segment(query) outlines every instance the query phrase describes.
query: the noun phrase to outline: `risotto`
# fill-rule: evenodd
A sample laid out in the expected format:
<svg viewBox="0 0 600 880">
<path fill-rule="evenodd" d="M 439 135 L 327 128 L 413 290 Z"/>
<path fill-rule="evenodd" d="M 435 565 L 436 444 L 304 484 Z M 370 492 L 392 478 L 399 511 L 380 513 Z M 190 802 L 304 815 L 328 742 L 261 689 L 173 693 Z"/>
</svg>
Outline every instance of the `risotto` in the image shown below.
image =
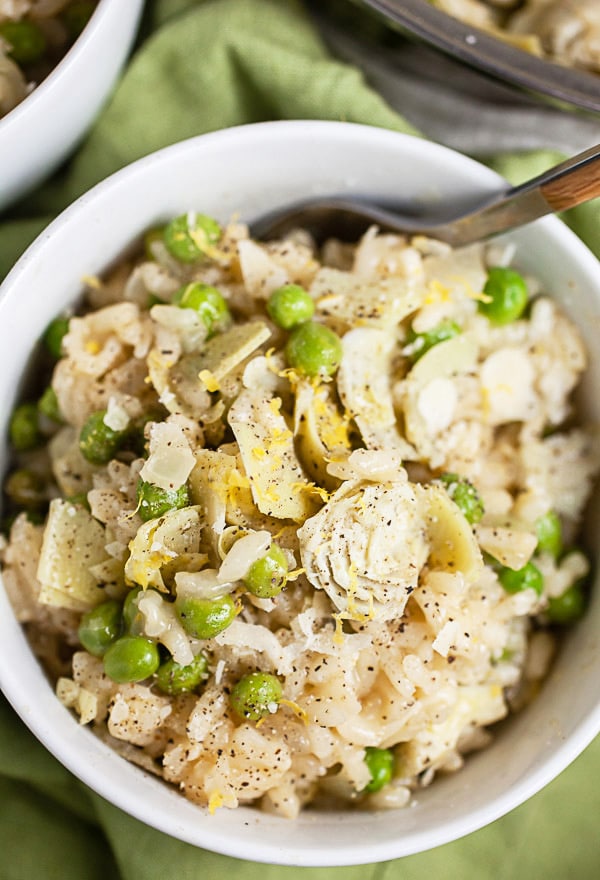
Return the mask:
<svg viewBox="0 0 600 880">
<path fill-rule="evenodd" d="M 16 106 L 50 73 L 82 31 L 96 7 L 98 0 L 0 0 L 0 118 Z"/>
<path fill-rule="evenodd" d="M 121 263 L 103 278 L 86 278 L 86 295 L 76 313 L 58 316 L 45 333 L 40 385 L 15 409 L 10 426 L 15 465 L 3 484 L 11 523 L 2 550 L 3 579 L 12 604 L 62 703 L 128 760 L 174 784 L 191 801 L 210 809 L 248 804 L 292 818 L 305 806 L 401 808 L 438 774 L 459 770 L 467 753 L 490 742 L 489 727 L 533 698 L 550 666 L 560 631 L 584 614 L 589 560 L 577 543 L 580 521 L 600 463 L 596 430 L 578 423 L 571 398 L 587 360 L 578 330 L 534 280 L 511 269 L 511 248 L 478 244 L 459 250 L 421 236 L 411 240 L 370 230 L 356 245 L 330 241 L 318 248 L 304 231 L 271 243 L 254 242 L 241 222 L 222 227 L 205 215 L 191 211 L 146 234 L 143 252 Z"/>
<path fill-rule="evenodd" d="M 430 0 L 433 5 L 472 26 L 487 30 L 525 50 L 561 64 L 600 73 L 600 6 L 596 0 Z"/>
</svg>

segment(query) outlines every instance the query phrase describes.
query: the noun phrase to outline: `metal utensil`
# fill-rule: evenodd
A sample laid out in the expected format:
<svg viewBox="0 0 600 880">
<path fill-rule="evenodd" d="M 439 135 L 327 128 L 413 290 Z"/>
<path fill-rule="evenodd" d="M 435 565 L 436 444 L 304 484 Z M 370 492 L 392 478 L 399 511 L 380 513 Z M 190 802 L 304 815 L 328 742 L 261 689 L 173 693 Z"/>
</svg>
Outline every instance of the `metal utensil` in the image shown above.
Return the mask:
<svg viewBox="0 0 600 880">
<path fill-rule="evenodd" d="M 330 237 L 354 241 L 372 224 L 389 231 L 410 234 L 424 234 L 456 246 L 482 240 L 530 222 L 546 214 L 559 212 L 600 196 L 600 144 L 563 162 L 524 184 L 503 189 L 495 195 L 473 200 L 467 205 L 411 206 L 384 204 L 364 196 L 319 197 L 301 201 L 262 216 L 250 225 L 254 238 L 265 239 L 280 237 L 297 228 L 308 229 L 318 241 Z"/>
<path fill-rule="evenodd" d="M 600 111 L 600 77 L 592 72 L 569 68 L 535 56 L 488 33 L 451 17 L 424 0 L 358 0 L 358 4 L 371 9 L 390 25 L 417 37 L 449 55 L 487 74 L 526 90 L 537 96 L 549 99 L 561 106 L 575 107 L 595 112 Z"/>
</svg>

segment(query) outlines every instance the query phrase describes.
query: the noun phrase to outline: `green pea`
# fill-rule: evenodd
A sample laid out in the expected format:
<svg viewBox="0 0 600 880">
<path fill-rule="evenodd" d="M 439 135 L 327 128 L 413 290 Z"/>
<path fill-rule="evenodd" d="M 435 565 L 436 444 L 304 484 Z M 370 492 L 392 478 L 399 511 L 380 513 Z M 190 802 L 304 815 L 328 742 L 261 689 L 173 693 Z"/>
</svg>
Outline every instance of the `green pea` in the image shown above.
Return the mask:
<svg viewBox="0 0 600 880">
<path fill-rule="evenodd" d="M 391 781 L 393 775 L 394 765 L 394 756 L 392 750 L 373 747 L 367 747 L 365 750 L 365 755 L 364 759 L 371 776 L 371 780 L 363 790 L 369 793 L 374 793 L 379 791 Z"/>
<path fill-rule="evenodd" d="M 184 485 L 175 490 L 165 490 L 149 482 L 140 479 L 137 484 L 138 513 L 143 521 L 148 521 L 159 517 L 171 510 L 184 508 L 190 504 L 187 486 Z"/>
<path fill-rule="evenodd" d="M 480 521 L 484 513 L 484 505 L 475 487 L 467 480 L 454 473 L 444 473 L 439 478 L 444 485 L 448 493 L 454 502 L 459 508 L 469 523 L 474 524 Z"/>
<path fill-rule="evenodd" d="M 69 329 L 69 319 L 65 316 L 58 316 L 49 324 L 44 333 L 43 339 L 47 349 L 54 358 L 59 359 L 63 354 L 63 339 Z"/>
<path fill-rule="evenodd" d="M 251 593 L 261 598 L 270 598 L 279 594 L 287 582 L 288 564 L 283 550 L 274 542 L 266 555 L 252 563 L 243 580 L 246 586 Z"/>
<path fill-rule="evenodd" d="M 123 605 L 123 621 L 125 629 L 129 634 L 140 635 L 143 630 L 144 618 L 138 608 L 138 599 L 144 592 L 141 587 L 135 587 L 130 589 L 125 598 Z"/>
<path fill-rule="evenodd" d="M 315 310 L 314 302 L 306 290 L 301 286 L 293 284 L 287 284 L 273 291 L 268 299 L 266 308 L 268 313 L 274 322 L 283 329 L 288 330 L 311 319 Z"/>
<path fill-rule="evenodd" d="M 35 508 L 41 506 L 46 500 L 45 484 L 40 476 L 29 470 L 24 468 L 13 471 L 7 478 L 4 488 L 5 492 L 12 502 L 20 507 L 27 508 Z"/>
<path fill-rule="evenodd" d="M 545 514 L 537 519 L 535 524 L 538 541 L 536 552 L 549 552 L 556 560 L 561 555 L 563 546 L 562 541 L 562 530 L 560 518 L 554 511 L 550 510 Z"/>
<path fill-rule="evenodd" d="M 186 632 L 194 638 L 205 639 L 212 638 L 228 627 L 236 616 L 236 604 L 229 594 L 215 599 L 203 599 L 188 597 L 182 598 L 178 597 L 175 602 L 175 610 Z"/>
<path fill-rule="evenodd" d="M 490 298 L 488 302 L 479 301 L 478 306 L 479 311 L 489 319 L 494 325 L 504 325 L 518 319 L 523 313 L 528 303 L 528 289 L 525 281 L 520 274 L 511 269 L 503 267 L 493 267 L 488 270 L 488 277 L 483 291 L 486 297 Z"/>
<path fill-rule="evenodd" d="M 461 333 L 461 328 L 456 322 L 448 320 L 442 322 L 438 325 L 430 330 L 422 333 L 416 333 L 411 329 L 409 332 L 407 341 L 411 344 L 412 351 L 410 357 L 413 363 L 420 359 L 426 352 L 439 343 L 454 337 Z"/>
<path fill-rule="evenodd" d="M 533 589 L 538 595 L 542 594 L 544 586 L 544 579 L 542 573 L 533 563 L 530 562 L 520 569 L 515 570 L 505 567 L 500 568 L 498 575 L 500 581 L 504 589 L 509 593 L 513 594 L 528 589 Z"/>
<path fill-rule="evenodd" d="M 79 447 L 84 458 L 92 464 L 99 465 L 108 463 L 124 444 L 127 438 L 127 431 L 116 431 L 105 424 L 104 419 L 106 415 L 106 410 L 93 412 L 81 429 L 79 440 Z"/>
<path fill-rule="evenodd" d="M 95 9 L 96 5 L 95 0 L 73 0 L 67 7 L 60 16 L 72 40 L 76 39 L 82 32 L 88 23 Z"/>
<path fill-rule="evenodd" d="M 52 421 L 58 423 L 62 422 L 62 417 L 60 411 L 56 393 L 52 387 L 48 386 L 43 393 L 39 400 L 37 405 L 40 413 Z"/>
<path fill-rule="evenodd" d="M 548 607 L 546 611 L 546 616 L 551 623 L 561 625 L 568 625 L 574 623 L 582 617 L 585 611 L 586 600 L 583 580 L 578 580 L 559 596 L 549 599 Z"/>
<path fill-rule="evenodd" d="M 266 716 L 279 704 L 283 694 L 282 685 L 277 677 L 269 673 L 255 672 L 244 676 L 233 686 L 230 696 L 230 700 L 233 710 L 242 718 L 257 721 Z"/>
<path fill-rule="evenodd" d="M 208 662 L 204 653 L 199 653 L 190 664 L 184 665 L 178 664 L 172 658 L 162 663 L 156 674 L 156 684 L 160 690 L 172 696 L 176 696 L 180 694 L 195 691 L 208 676 Z"/>
<path fill-rule="evenodd" d="M 197 312 L 210 334 L 214 333 L 225 328 L 231 321 L 231 316 L 225 299 L 217 288 L 201 283 L 195 282 L 186 285 L 179 289 L 173 299 L 173 304 L 179 305 L 180 308 L 190 308 Z"/>
<path fill-rule="evenodd" d="M 325 325 L 309 321 L 294 328 L 291 333 L 285 349 L 286 358 L 290 366 L 306 376 L 312 377 L 333 375 L 339 366 L 342 356 L 342 346 L 341 341 L 337 334 Z"/>
<path fill-rule="evenodd" d="M 108 600 L 90 610 L 82 616 L 78 631 L 79 639 L 84 648 L 91 654 L 98 657 L 104 656 L 109 647 L 118 639 L 122 631 L 122 606 L 117 600 Z"/>
<path fill-rule="evenodd" d="M 165 228 L 163 234 L 163 240 L 170 254 L 178 260 L 185 263 L 195 262 L 204 256 L 207 251 L 219 241 L 222 231 L 217 221 L 206 215 L 191 211 L 173 219 Z"/>
<path fill-rule="evenodd" d="M 0 36 L 9 44 L 8 55 L 19 64 L 29 64 L 41 59 L 46 49 L 46 40 L 42 31 L 34 22 L 27 20 L 19 21 L 6 21 L 0 24 Z"/>
<path fill-rule="evenodd" d="M 10 420 L 9 431 L 10 440 L 14 448 L 18 451 L 25 451 L 30 450 L 39 445 L 42 439 L 39 429 L 37 404 L 31 402 L 27 402 L 17 406 Z"/>
<path fill-rule="evenodd" d="M 160 655 L 159 650 L 155 642 L 141 636 L 129 635 L 123 635 L 111 644 L 104 656 L 104 670 L 107 676 L 117 683 L 138 682 L 150 677 L 156 672 L 160 664 Z"/>
</svg>

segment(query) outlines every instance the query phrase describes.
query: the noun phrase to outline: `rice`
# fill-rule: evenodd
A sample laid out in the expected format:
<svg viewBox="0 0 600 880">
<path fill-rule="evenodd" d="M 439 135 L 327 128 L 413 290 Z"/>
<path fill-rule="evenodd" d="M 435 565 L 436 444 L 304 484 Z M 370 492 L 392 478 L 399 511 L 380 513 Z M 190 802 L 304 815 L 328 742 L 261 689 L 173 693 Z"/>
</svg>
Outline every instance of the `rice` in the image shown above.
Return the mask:
<svg viewBox="0 0 600 880">
<path fill-rule="evenodd" d="M 470 25 L 487 31 L 519 48 L 558 63 L 600 74 L 600 10 L 596 0 L 571 0 L 567 3 L 562 0 L 462 0 L 433 0 L 435 6 Z"/>
<path fill-rule="evenodd" d="M 554 602 L 581 585 L 590 563 L 575 541 L 600 463 L 596 433 L 576 420 L 571 398 L 585 367 L 586 355 L 577 329 L 543 292 L 531 299 L 526 312 L 507 324 L 493 323 L 481 307 L 492 249 L 479 244 L 456 252 L 443 244 L 369 232 L 354 247 L 328 242 L 320 251 L 305 233 L 267 244 L 251 241 L 243 224 L 231 224 L 192 261 L 178 260 L 166 246 L 166 235 L 92 288 L 63 340 L 63 353 L 50 376 L 62 421 L 46 425 L 43 445 L 16 454 L 15 468 L 34 470 L 44 486 L 41 524 L 19 511 L 2 554 L 3 577 L 11 602 L 63 703 L 121 754 L 175 784 L 186 798 L 211 810 L 248 803 L 293 819 L 303 807 L 402 808 L 440 773 L 459 771 L 467 753 L 490 742 L 489 727 L 527 702 L 547 674 L 556 648 L 558 628 Z M 308 375 L 286 348 L 290 335 L 271 318 L 272 292 L 287 284 L 301 285 L 314 303 L 314 323 L 337 333 L 340 352 L 328 375 Z M 81 620 L 92 609 L 122 602 L 125 634 L 115 633 L 109 651 L 126 636 L 160 648 L 160 663 L 147 676 L 111 679 L 109 661 L 86 651 L 79 637 Z M 176 301 L 194 283 L 216 286 L 227 305 L 215 327 Z M 105 426 L 124 439 L 104 463 L 86 460 L 81 439 L 98 410 Z M 200 636 L 182 610 L 184 602 L 222 603 L 229 616 L 219 630 Z M 275 690 L 259 706 L 240 712 L 234 697 L 246 677 L 259 671 Z M 287 575 L 261 592 L 251 578 L 275 546 Z M 559 521 L 568 555 L 542 542 L 539 523 L 549 514 Z M 206 664 L 200 681 L 174 690 L 173 665 Z M 142 517 L 143 486 L 171 494 L 165 509 Z M 510 577 L 529 566 L 540 575 L 535 587 L 512 589 Z M 378 785 L 371 758 L 386 752 L 392 769 Z M 450 321 L 453 329 L 446 339 L 427 336 Z"/>
</svg>

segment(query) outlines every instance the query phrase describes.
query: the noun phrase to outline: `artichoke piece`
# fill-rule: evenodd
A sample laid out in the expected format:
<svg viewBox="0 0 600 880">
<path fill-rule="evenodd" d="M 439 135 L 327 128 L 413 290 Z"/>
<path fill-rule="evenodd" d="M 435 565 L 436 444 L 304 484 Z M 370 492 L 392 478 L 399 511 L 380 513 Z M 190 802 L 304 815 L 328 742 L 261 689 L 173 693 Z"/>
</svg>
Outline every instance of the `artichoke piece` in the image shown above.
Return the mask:
<svg viewBox="0 0 600 880">
<path fill-rule="evenodd" d="M 92 477 L 97 468 L 88 462 L 81 453 L 79 445 L 79 435 L 77 430 L 70 426 L 64 426 L 49 440 L 49 451 L 53 474 L 57 484 L 62 494 L 68 497 L 91 489 L 93 484 Z"/>
<path fill-rule="evenodd" d="M 483 260 L 483 246 L 479 244 L 475 244 L 457 249 L 449 249 L 446 253 L 429 255 L 424 258 L 423 264 L 427 281 L 430 288 L 429 298 L 431 295 L 431 284 L 435 296 L 435 290 L 440 291 L 446 300 L 457 302 L 464 298 L 475 299 L 483 289 L 487 277 L 487 273 Z"/>
<path fill-rule="evenodd" d="M 44 534 L 37 574 L 41 586 L 39 601 L 44 604 L 56 606 L 76 611 L 86 611 L 103 601 L 107 596 L 90 569 L 110 559 L 105 550 L 105 528 L 82 506 L 58 499 L 51 502 Z"/>
<path fill-rule="evenodd" d="M 318 513 L 306 521 L 298 533 L 301 560 L 308 579 L 315 589 L 323 589 L 336 607 L 343 615 L 358 621 L 374 618 L 388 620 L 401 617 L 410 594 L 417 586 L 420 572 L 427 560 L 430 550 L 425 524 L 415 486 L 405 479 L 394 483 L 346 480 Z"/>
<path fill-rule="evenodd" d="M 332 396 L 330 385 L 316 385 L 306 380 L 300 380 L 297 387 L 294 414 L 294 429 L 299 455 L 307 472 L 316 482 L 330 490 L 338 487 L 340 481 L 329 474 L 326 466 L 330 460 L 346 459 L 351 451 L 349 417 L 341 414 Z"/>
<path fill-rule="evenodd" d="M 219 382 L 258 349 L 272 335 L 269 329 L 262 321 L 255 321 L 247 324 L 235 325 L 228 330 L 213 337 L 205 345 L 199 359 L 199 377 L 209 391 L 219 391 Z"/>
<path fill-rule="evenodd" d="M 407 381 L 423 386 L 434 379 L 442 377 L 449 377 L 466 372 L 474 368 L 477 362 L 478 354 L 478 345 L 476 340 L 470 333 L 461 333 L 434 346 L 425 353 L 412 368 L 407 377 Z"/>
<path fill-rule="evenodd" d="M 195 570 L 206 562 L 207 557 L 200 553 L 201 532 L 204 521 L 201 509 L 197 507 L 187 507 L 170 511 L 161 517 L 147 522 L 142 525 L 129 545 L 130 556 L 125 565 L 125 578 L 128 583 L 138 585 L 145 589 L 151 587 L 163 592 L 169 591 L 166 583 L 180 567 L 188 568 L 192 563 Z"/>
<path fill-rule="evenodd" d="M 311 285 L 309 292 L 315 302 L 317 315 L 327 318 L 329 323 L 349 328 L 359 325 L 382 326 L 395 326 L 405 317 L 423 305 L 426 289 L 422 286 L 418 288 L 401 278 L 390 278 L 370 281 L 350 273 L 331 268 L 323 267 L 316 275 Z"/>
<path fill-rule="evenodd" d="M 227 417 L 236 439 L 255 504 L 261 513 L 281 519 L 303 521 L 315 511 L 316 506 L 306 477 L 296 456 L 293 434 L 280 410 L 281 398 L 270 398 L 259 390 L 245 389 L 231 407 Z"/>
<path fill-rule="evenodd" d="M 415 459 L 415 451 L 399 434 L 392 398 L 391 383 L 392 360 L 395 344 L 394 336 L 386 330 L 370 327 L 362 327 L 349 331 L 343 338 L 343 357 L 338 371 L 337 382 L 340 397 L 346 409 L 351 412 L 368 449 L 393 449 L 399 451 L 403 458 Z"/>
<path fill-rule="evenodd" d="M 430 544 L 429 566 L 433 568 L 462 573 L 468 583 L 474 583 L 482 571 L 483 561 L 479 547 L 467 520 L 445 490 L 435 485 L 417 485 L 413 487 L 418 498 Z"/>
<path fill-rule="evenodd" d="M 243 240 L 238 243 L 238 252 L 241 272 L 245 286 L 250 295 L 260 299 L 267 299 L 272 291 L 290 281 L 288 270 L 277 262 L 269 252 L 266 247 L 251 240 Z"/>
<path fill-rule="evenodd" d="M 463 333 L 434 346 L 420 358 L 401 384 L 406 433 L 409 441 L 414 445 L 422 457 L 433 459 L 436 453 L 434 441 L 435 435 L 449 425 L 454 419 L 454 408 L 456 404 L 456 392 L 452 380 L 454 376 L 471 371 L 476 366 L 478 355 L 478 346 L 476 341 L 469 333 Z"/>
<path fill-rule="evenodd" d="M 152 424 L 150 430 L 150 453 L 140 472 L 140 478 L 166 491 L 176 490 L 185 484 L 195 464 L 195 458 L 183 429 L 180 425 L 166 421 Z"/>
<path fill-rule="evenodd" d="M 218 552 L 220 540 L 228 524 L 253 529 L 268 529 L 276 533 L 281 527 L 280 521 L 265 515 L 256 507 L 250 488 L 250 481 L 243 471 L 243 466 L 238 457 L 219 450 L 200 449 L 196 451 L 196 464 L 189 481 L 192 500 L 204 507 L 210 527 L 210 535 L 213 548 Z"/>
<path fill-rule="evenodd" d="M 199 380 L 198 376 L 203 364 L 202 354 L 194 353 L 182 356 L 178 362 L 169 368 L 166 374 L 166 386 L 168 390 L 167 395 L 161 394 L 161 401 L 171 413 L 180 413 L 195 420 L 204 420 L 212 406 L 211 396 L 203 383 Z"/>
<path fill-rule="evenodd" d="M 213 533 L 221 534 L 226 526 L 226 515 L 229 495 L 234 482 L 241 483 L 242 479 L 236 481 L 234 476 L 237 472 L 235 456 L 216 450 L 200 449 L 195 452 L 196 463 L 189 478 L 189 482 L 191 497 L 194 502 L 203 506 L 206 512 L 207 519 Z"/>
<path fill-rule="evenodd" d="M 514 570 L 518 570 L 526 565 L 532 557 L 538 543 L 538 539 L 533 526 L 524 523 L 513 517 L 488 516 L 475 527 L 475 534 L 482 549 L 503 565 Z"/>
</svg>

